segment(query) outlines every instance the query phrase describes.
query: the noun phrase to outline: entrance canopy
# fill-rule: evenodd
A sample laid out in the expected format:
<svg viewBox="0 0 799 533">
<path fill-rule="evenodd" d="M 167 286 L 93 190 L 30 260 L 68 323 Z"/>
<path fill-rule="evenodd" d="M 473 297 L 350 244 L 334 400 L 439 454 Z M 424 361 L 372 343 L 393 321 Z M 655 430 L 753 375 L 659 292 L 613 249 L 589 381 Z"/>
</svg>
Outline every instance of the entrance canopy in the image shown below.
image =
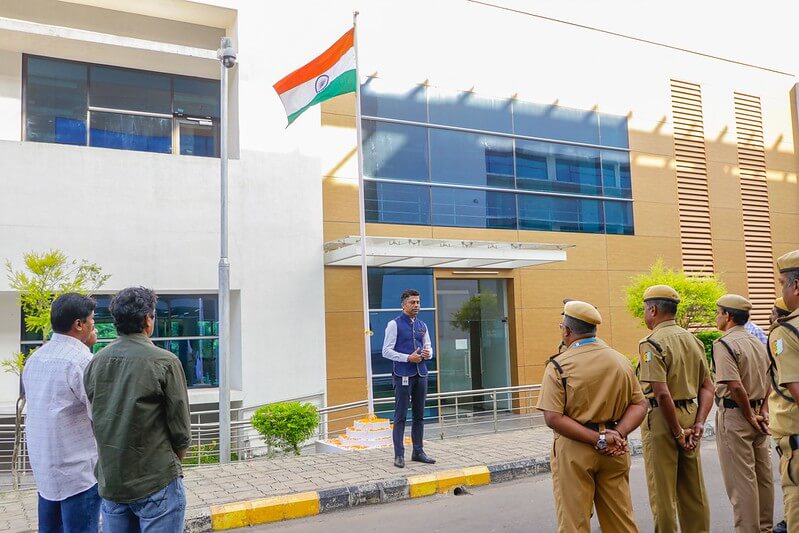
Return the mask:
<svg viewBox="0 0 799 533">
<path fill-rule="evenodd" d="M 566 249 L 575 245 L 517 242 L 487 241 L 448 239 L 433 239 L 366 236 L 366 262 L 368 267 L 378 267 L 382 266 L 432 268 L 510 269 L 566 260 Z M 350 236 L 325 243 L 325 265 L 334 266 L 361 266 L 360 236 Z"/>
</svg>

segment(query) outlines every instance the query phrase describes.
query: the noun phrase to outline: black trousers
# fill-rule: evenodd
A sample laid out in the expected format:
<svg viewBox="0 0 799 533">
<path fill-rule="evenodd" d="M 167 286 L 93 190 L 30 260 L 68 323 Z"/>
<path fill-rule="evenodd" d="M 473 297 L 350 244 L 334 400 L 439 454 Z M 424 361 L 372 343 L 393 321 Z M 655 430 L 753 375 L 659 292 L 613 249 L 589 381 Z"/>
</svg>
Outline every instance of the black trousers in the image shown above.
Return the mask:
<svg viewBox="0 0 799 533">
<path fill-rule="evenodd" d="M 427 376 L 414 376 L 408 377 L 408 385 L 402 385 L 402 377 L 393 374 L 393 381 L 395 400 L 393 439 L 395 457 L 404 456 L 404 436 L 409 401 L 412 409 L 412 423 L 411 434 L 414 453 L 423 451 L 424 410 L 427 391 Z"/>
</svg>

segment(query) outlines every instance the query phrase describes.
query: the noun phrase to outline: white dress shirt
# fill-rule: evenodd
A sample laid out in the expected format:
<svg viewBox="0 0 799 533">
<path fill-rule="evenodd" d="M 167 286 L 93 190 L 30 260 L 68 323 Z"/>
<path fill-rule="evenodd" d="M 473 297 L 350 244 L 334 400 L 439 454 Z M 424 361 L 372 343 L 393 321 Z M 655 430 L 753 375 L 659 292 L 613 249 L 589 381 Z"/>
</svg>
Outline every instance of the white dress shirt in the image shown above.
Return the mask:
<svg viewBox="0 0 799 533">
<path fill-rule="evenodd" d="M 54 333 L 51 340 L 35 351 L 24 365 L 23 380 L 27 401 L 27 413 L 25 419 L 26 438 L 30 461 L 39 494 L 48 501 L 60 501 L 84 491 L 96 484 L 94 470 L 97 459 L 97 450 L 92 428 L 90 404 L 85 391 L 83 381 L 84 370 L 92 358 L 92 354 L 86 345 L 71 336 Z"/>
<path fill-rule="evenodd" d="M 761 328 L 757 325 L 750 321 L 747 321 L 744 326 L 746 331 L 756 337 L 759 341 L 765 345 L 768 341 L 768 337 Z"/>
<path fill-rule="evenodd" d="M 397 327 L 396 320 L 390 320 L 386 327 L 382 352 L 383 357 L 396 362 L 408 362 L 410 354 L 403 354 L 394 350 L 397 334 Z M 430 354 L 427 360 L 432 359 L 433 355 L 431 340 L 429 334 L 429 330 L 426 330 L 423 339 L 423 345 L 422 349 L 428 349 Z M 411 319 L 413 323 L 416 319 Z"/>
</svg>

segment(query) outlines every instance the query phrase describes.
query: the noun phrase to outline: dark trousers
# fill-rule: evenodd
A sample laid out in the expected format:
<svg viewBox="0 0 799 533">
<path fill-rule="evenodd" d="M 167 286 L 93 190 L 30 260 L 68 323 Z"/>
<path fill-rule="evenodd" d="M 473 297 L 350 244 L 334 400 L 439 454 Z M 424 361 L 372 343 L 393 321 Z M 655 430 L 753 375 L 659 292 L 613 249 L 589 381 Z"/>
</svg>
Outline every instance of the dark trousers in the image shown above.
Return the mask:
<svg viewBox="0 0 799 533">
<path fill-rule="evenodd" d="M 47 500 L 40 495 L 38 497 L 38 513 L 39 531 L 45 533 L 75 533 L 90 532 L 97 533 L 98 529 L 101 499 L 98 493 L 98 488 L 96 484 L 86 490 L 61 501 L 53 501 Z"/>
<path fill-rule="evenodd" d="M 393 374 L 393 382 L 395 398 L 395 405 L 393 435 L 394 452 L 397 457 L 404 456 L 404 436 L 407 410 L 410 402 L 412 410 L 412 426 L 411 433 L 414 454 L 423 451 L 424 410 L 427 391 L 427 377 L 417 375 L 408 378 L 408 385 L 402 385 L 402 377 Z"/>
</svg>

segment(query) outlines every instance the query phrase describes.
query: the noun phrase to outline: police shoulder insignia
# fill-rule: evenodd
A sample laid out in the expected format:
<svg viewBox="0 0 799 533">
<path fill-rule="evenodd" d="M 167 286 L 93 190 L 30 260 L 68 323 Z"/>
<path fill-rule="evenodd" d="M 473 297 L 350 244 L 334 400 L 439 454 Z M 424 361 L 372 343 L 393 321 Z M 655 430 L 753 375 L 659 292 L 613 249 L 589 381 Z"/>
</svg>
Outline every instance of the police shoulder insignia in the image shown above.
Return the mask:
<svg viewBox="0 0 799 533">
<path fill-rule="evenodd" d="M 650 351 L 646 351 L 643 358 L 645 362 L 650 362 L 652 358 L 652 352 Z"/>
<path fill-rule="evenodd" d="M 780 355 L 784 350 L 784 348 L 783 339 L 776 339 L 774 342 L 774 351 L 776 355 Z"/>
</svg>

